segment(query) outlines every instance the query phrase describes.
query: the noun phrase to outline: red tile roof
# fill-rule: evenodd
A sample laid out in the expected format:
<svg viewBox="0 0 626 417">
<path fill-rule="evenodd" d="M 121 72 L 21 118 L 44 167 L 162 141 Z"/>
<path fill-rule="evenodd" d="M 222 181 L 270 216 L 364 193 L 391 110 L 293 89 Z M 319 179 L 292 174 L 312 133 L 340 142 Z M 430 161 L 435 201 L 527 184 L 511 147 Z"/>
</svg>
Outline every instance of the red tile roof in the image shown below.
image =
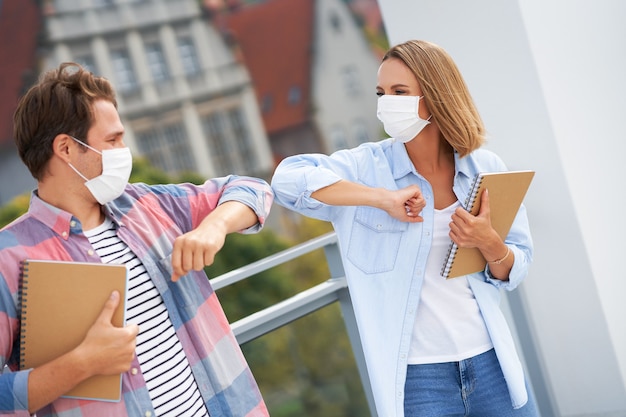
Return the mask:
<svg viewBox="0 0 626 417">
<path fill-rule="evenodd" d="M 0 147 L 12 141 L 13 114 L 20 96 L 36 75 L 36 52 L 40 26 L 40 13 L 35 0 L 1 0 L 0 5 Z"/>
<path fill-rule="evenodd" d="M 241 57 L 245 62 L 253 81 L 266 130 L 270 134 L 301 124 L 309 120 L 310 106 L 311 61 L 313 40 L 314 0 L 271 0 L 241 8 L 230 13 L 222 22 L 226 29 L 233 36 L 241 51 Z"/>
</svg>

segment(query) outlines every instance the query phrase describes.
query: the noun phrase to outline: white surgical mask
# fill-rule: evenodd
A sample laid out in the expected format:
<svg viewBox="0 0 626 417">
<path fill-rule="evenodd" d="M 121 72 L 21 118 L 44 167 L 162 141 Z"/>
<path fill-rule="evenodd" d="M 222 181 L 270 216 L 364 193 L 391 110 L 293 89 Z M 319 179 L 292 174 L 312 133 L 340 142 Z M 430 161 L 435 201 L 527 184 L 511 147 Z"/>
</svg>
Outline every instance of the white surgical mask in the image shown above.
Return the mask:
<svg viewBox="0 0 626 417">
<path fill-rule="evenodd" d="M 103 205 L 117 198 L 123 193 L 124 189 L 128 182 L 132 169 L 132 156 L 129 147 L 110 149 L 100 151 L 72 137 L 72 139 L 102 156 L 102 174 L 92 179 L 88 179 L 81 173 L 70 163 L 67 164 L 82 178 L 86 181 L 85 185 L 97 201 Z"/>
<path fill-rule="evenodd" d="M 424 127 L 428 125 L 431 115 L 427 120 L 420 118 L 418 113 L 419 102 L 422 97 L 418 96 L 383 95 L 378 98 L 377 118 L 383 123 L 385 132 L 391 137 L 404 143 L 408 142 L 418 135 Z"/>
</svg>

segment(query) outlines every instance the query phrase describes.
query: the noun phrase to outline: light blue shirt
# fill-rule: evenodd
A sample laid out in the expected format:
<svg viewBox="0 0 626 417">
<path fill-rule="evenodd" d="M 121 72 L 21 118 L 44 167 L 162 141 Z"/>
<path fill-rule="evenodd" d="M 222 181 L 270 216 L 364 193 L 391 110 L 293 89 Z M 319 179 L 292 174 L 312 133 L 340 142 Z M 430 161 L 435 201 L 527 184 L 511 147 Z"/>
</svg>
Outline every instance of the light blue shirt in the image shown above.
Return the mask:
<svg viewBox="0 0 626 417">
<path fill-rule="evenodd" d="M 375 143 L 366 143 L 354 149 L 338 151 L 331 155 L 312 154 L 291 156 L 283 160 L 276 169 L 272 182 L 276 203 L 307 216 L 332 222 L 337 233 L 378 414 L 382 417 L 403 416 L 404 392 L 408 354 L 426 263 L 432 240 L 434 209 L 433 191 L 427 180 L 416 171 L 402 143 L 388 139 Z M 491 279 L 488 268 L 467 278 L 481 311 L 507 383 L 513 407 L 520 408 L 527 400 L 523 370 L 507 324 L 499 306 L 501 288 L 512 291 L 525 278 L 532 258 L 532 242 L 525 208 L 521 206 L 505 242 L 516 257 L 507 282 Z M 364 206 L 329 206 L 311 197 L 313 192 L 337 182 L 342 179 L 366 185 L 394 190 L 418 184 L 427 203 L 422 212 L 423 223 L 407 223 L 396 220 L 380 209 Z M 455 154 L 455 173 L 453 189 L 459 201 L 464 202 L 473 179 L 477 172 L 505 171 L 506 167 L 500 158 L 490 151 L 480 149 L 463 158 Z"/>
</svg>

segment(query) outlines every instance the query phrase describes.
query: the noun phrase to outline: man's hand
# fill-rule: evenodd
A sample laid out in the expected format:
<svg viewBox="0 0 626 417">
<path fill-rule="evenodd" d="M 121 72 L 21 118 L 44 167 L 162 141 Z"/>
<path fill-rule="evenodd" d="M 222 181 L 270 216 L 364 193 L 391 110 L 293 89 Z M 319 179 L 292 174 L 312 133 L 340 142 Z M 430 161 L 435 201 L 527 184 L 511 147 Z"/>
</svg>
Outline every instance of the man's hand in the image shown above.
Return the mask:
<svg viewBox="0 0 626 417">
<path fill-rule="evenodd" d="M 116 327 L 111 323 L 114 313 L 120 302 L 120 294 L 115 290 L 106 302 L 99 316 L 89 330 L 84 340 L 78 348 L 89 367 L 91 375 L 109 375 L 122 373 L 129 370 L 135 353 L 136 337 L 140 328 L 135 324 L 130 324 L 122 328 Z"/>
<path fill-rule="evenodd" d="M 205 221 L 201 226 L 176 238 L 172 254 L 172 262 L 173 272 L 172 281 L 176 281 L 182 276 L 193 270 L 200 271 L 206 266 L 213 264 L 215 256 L 224 245 L 227 232 L 223 222 L 212 222 L 208 224 Z"/>
<path fill-rule="evenodd" d="M 136 338 L 139 330 L 138 326 L 133 324 L 122 328 L 113 326 L 111 319 L 120 301 L 120 296 L 118 292 L 113 292 L 105 304 L 99 316 L 89 330 L 85 338 L 78 347 L 56 359 L 33 369 L 28 377 L 28 401 L 29 411 L 32 415 L 38 410 L 55 400 L 86 379 L 95 375 L 112 375 L 126 372 L 130 367 L 135 354 Z"/>
<path fill-rule="evenodd" d="M 193 270 L 199 271 L 213 263 L 216 255 L 222 248 L 227 234 L 249 228 L 259 222 L 257 215 L 249 206 L 237 201 L 227 201 L 217 206 L 200 224 L 197 228 L 176 238 L 174 242 L 172 256 L 172 266 L 173 270 L 172 281 L 176 281 L 182 276 Z"/>
</svg>

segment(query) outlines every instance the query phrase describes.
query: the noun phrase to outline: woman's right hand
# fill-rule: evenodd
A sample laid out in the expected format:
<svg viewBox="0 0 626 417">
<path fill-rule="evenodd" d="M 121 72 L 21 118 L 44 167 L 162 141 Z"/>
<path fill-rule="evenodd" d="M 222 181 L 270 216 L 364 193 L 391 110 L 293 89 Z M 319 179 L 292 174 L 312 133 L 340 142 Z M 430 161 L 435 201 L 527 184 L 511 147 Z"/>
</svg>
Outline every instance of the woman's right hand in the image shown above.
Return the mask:
<svg viewBox="0 0 626 417">
<path fill-rule="evenodd" d="M 392 217 L 400 221 L 414 223 L 423 221 L 421 213 L 426 204 L 420 189 L 417 185 L 412 185 L 398 190 L 386 190 L 387 195 L 383 195 L 381 199 L 381 204 L 380 208 L 386 211 Z"/>
</svg>

